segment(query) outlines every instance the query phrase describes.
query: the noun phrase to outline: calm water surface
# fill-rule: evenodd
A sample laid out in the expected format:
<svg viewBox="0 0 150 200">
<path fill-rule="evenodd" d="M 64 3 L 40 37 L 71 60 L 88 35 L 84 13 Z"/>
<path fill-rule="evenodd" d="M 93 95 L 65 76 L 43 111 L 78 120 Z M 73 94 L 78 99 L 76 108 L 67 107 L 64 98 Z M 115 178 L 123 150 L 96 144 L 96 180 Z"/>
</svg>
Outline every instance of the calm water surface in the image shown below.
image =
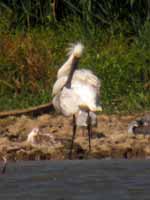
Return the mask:
<svg viewBox="0 0 150 200">
<path fill-rule="evenodd" d="M 0 200 L 44 200 L 106 200 L 150 200 L 150 160 L 81 160 L 83 161 L 77 160 L 69 161 L 25 161 L 13 163 L 9 163 L 6 174 L 2 175 L 0 173 Z"/>
</svg>

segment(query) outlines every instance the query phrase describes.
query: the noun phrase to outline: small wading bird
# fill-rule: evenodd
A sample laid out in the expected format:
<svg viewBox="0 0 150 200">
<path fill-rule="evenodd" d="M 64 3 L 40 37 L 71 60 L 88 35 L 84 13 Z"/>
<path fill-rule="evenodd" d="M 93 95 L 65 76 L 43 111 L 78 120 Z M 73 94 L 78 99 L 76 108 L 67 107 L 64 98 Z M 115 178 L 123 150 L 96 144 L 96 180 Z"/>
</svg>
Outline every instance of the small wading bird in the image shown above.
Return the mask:
<svg viewBox="0 0 150 200">
<path fill-rule="evenodd" d="M 40 129 L 36 127 L 35 129 L 34 127 L 28 135 L 27 139 L 27 143 L 33 145 L 49 145 L 47 146 L 61 145 L 60 141 L 56 141 L 58 140 L 50 133 L 40 133 Z"/>
<path fill-rule="evenodd" d="M 150 136 L 150 114 L 148 114 L 144 116 L 140 118 L 139 118 L 134 121 L 131 122 L 128 127 L 128 131 L 129 133 L 140 134 L 148 135 L 149 134 Z"/>
<path fill-rule="evenodd" d="M 98 105 L 99 100 L 100 86 L 100 80 L 94 75 L 92 71 L 85 69 L 77 69 L 79 60 L 82 55 L 84 47 L 80 42 L 76 44 L 71 46 L 69 50 L 69 58 L 62 66 L 58 71 L 57 75 L 57 79 L 53 87 L 52 96 L 53 94 L 53 104 L 56 110 L 57 111 L 65 116 L 73 116 L 73 132 L 69 156 L 70 160 L 72 157 L 72 153 L 73 145 L 77 127 L 87 127 L 88 132 L 89 144 L 89 152 L 91 149 L 91 130 L 92 126 L 96 125 L 97 120 L 96 119 L 96 112 L 102 111 L 101 105 Z"/>
</svg>

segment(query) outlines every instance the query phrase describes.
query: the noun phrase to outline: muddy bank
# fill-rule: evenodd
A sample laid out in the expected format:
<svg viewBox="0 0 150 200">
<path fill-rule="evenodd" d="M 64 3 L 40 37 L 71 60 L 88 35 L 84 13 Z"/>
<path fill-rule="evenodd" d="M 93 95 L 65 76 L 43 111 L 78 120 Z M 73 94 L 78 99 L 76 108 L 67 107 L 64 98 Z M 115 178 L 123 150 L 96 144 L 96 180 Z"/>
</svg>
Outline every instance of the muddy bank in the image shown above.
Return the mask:
<svg viewBox="0 0 150 200">
<path fill-rule="evenodd" d="M 71 124 L 73 119 L 69 118 L 66 118 L 62 116 L 52 114 L 50 115 L 46 114 L 36 118 L 31 118 L 26 116 L 16 117 L 11 117 L 3 119 L 0 119 L 0 157 L 4 156 L 11 160 L 18 160 L 22 159 L 27 160 L 52 159 L 67 159 L 71 140 L 72 130 Z M 150 157 L 150 135 L 145 136 L 141 134 L 135 135 L 127 133 L 128 123 L 135 119 L 137 116 L 135 115 L 125 116 L 109 115 L 111 116 L 103 115 L 98 115 L 98 124 L 97 128 L 93 128 L 92 150 L 88 155 L 88 138 L 86 133 L 87 132 L 81 129 L 78 129 L 75 142 L 73 153 L 73 159 L 92 158 L 146 158 L 146 159 Z M 27 142 L 28 135 L 34 127 L 38 127 L 41 135 L 44 134 L 53 136 L 54 143 L 53 144 L 49 138 L 46 142 L 41 142 L 34 144 Z"/>
</svg>

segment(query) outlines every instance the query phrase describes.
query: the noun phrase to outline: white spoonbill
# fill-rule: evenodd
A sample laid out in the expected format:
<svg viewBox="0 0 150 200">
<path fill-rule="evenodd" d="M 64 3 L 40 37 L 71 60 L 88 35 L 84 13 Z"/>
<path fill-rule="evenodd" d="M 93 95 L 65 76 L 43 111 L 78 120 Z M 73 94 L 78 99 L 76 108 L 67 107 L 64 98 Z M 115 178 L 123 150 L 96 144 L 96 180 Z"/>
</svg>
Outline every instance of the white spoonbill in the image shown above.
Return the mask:
<svg viewBox="0 0 150 200">
<path fill-rule="evenodd" d="M 63 65 L 58 71 L 57 75 L 57 79 L 53 87 L 52 96 L 53 94 L 53 104 L 56 110 L 61 113 L 65 116 L 73 116 L 73 132 L 72 139 L 69 156 L 70 160 L 72 157 L 72 153 L 73 145 L 77 127 L 87 127 L 88 131 L 89 141 L 89 152 L 91 149 L 91 141 L 90 143 L 91 135 L 91 127 L 96 124 L 96 115 L 95 113 L 103 110 L 99 104 L 100 85 L 100 80 L 94 75 L 92 71 L 85 69 L 77 69 L 79 60 L 82 55 L 84 47 L 80 42 L 76 44 L 71 46 L 69 50 L 69 57 Z"/>
</svg>

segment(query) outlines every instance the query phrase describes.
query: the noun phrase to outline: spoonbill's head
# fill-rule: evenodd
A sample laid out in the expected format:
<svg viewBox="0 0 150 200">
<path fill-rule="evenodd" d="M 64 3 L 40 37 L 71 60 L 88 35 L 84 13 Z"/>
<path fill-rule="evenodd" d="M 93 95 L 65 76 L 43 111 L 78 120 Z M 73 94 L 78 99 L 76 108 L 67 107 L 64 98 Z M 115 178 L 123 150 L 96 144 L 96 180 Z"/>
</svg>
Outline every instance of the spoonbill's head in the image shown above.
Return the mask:
<svg viewBox="0 0 150 200">
<path fill-rule="evenodd" d="M 68 55 L 72 55 L 77 58 L 80 58 L 82 56 L 84 48 L 84 45 L 80 42 L 79 42 L 75 44 L 70 44 L 70 47 L 68 49 Z"/>
</svg>

